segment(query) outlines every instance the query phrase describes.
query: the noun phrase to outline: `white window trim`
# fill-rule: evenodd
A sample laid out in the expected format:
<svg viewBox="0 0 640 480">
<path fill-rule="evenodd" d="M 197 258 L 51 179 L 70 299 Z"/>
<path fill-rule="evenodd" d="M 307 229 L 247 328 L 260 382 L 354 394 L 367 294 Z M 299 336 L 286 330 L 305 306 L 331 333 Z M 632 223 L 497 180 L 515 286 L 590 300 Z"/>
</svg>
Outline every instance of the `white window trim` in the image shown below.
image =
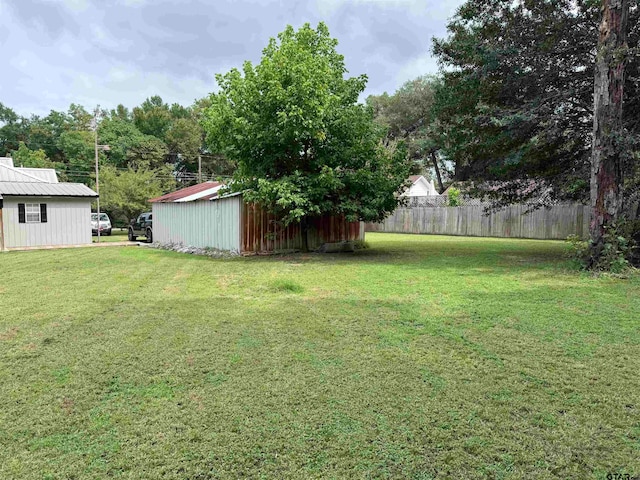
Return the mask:
<svg viewBox="0 0 640 480">
<path fill-rule="evenodd" d="M 39 203 L 25 203 L 25 223 L 41 223 L 41 212 Z M 35 215 L 37 212 L 37 220 L 33 219 L 30 219 L 29 215 Z"/>
</svg>

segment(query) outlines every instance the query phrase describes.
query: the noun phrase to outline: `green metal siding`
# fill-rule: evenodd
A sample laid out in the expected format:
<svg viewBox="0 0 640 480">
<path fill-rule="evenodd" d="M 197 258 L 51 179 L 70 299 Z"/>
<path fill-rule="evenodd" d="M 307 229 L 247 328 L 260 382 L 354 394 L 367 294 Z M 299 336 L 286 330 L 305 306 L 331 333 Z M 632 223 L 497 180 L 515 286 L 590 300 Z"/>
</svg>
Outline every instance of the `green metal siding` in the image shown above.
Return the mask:
<svg viewBox="0 0 640 480">
<path fill-rule="evenodd" d="M 163 244 L 180 244 L 187 246 L 202 248 L 211 248 L 240 253 L 240 221 L 242 196 L 237 196 L 210 201 L 206 200 L 189 202 L 153 203 L 153 232 L 154 240 Z"/>
</svg>

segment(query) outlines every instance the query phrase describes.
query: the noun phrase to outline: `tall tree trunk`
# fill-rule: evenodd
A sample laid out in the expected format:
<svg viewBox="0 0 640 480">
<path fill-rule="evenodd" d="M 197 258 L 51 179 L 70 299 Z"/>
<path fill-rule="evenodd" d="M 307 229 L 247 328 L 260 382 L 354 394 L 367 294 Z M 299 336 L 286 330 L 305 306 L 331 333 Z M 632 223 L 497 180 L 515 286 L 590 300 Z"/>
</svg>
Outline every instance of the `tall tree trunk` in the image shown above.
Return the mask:
<svg viewBox="0 0 640 480">
<path fill-rule="evenodd" d="M 437 159 L 436 150 L 431 150 L 430 154 L 434 168 L 435 170 L 438 183 L 439 186 L 438 193 L 442 193 L 444 190 L 442 179 Z"/>
<path fill-rule="evenodd" d="M 603 237 L 608 226 L 615 222 L 622 211 L 622 196 L 621 192 L 622 174 L 622 164 L 619 137 L 622 133 L 622 117 L 624 74 L 627 57 L 627 28 L 629 12 L 629 0 L 603 0 L 602 16 L 595 69 L 593 139 L 591 169 L 591 186 L 590 191 L 592 212 L 590 225 L 591 247 L 589 266 L 593 267 L 601 257 L 604 242 Z"/>
</svg>

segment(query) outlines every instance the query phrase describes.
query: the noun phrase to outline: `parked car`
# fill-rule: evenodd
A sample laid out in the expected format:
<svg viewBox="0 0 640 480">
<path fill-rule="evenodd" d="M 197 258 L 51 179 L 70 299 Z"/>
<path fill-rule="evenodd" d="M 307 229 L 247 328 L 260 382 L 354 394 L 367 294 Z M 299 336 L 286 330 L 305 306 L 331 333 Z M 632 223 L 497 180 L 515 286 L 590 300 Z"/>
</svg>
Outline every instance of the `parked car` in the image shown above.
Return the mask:
<svg viewBox="0 0 640 480">
<path fill-rule="evenodd" d="M 130 241 L 135 241 L 137 237 L 142 236 L 146 237 L 146 241 L 151 244 L 153 240 L 152 225 L 152 212 L 146 212 L 139 215 L 137 219 L 132 219 L 128 229 L 128 237 Z"/>
<path fill-rule="evenodd" d="M 100 235 L 110 236 L 112 231 L 112 225 L 110 219 L 106 213 L 100 212 L 100 218 L 99 227 Z M 92 235 L 98 235 L 98 213 L 91 213 L 91 221 Z"/>
</svg>

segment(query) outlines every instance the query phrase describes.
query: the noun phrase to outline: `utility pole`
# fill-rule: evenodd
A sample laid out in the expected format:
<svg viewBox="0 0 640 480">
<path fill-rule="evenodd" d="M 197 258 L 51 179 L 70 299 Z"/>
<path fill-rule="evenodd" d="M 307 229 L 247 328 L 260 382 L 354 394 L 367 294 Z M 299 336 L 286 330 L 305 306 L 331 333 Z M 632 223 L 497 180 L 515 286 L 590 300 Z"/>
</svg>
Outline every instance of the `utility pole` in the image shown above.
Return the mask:
<svg viewBox="0 0 640 480">
<path fill-rule="evenodd" d="M 201 154 L 198 154 L 198 183 L 202 183 L 202 158 Z"/>
<path fill-rule="evenodd" d="M 97 243 L 100 243 L 100 205 L 99 182 L 99 165 L 98 142 L 98 118 L 99 106 L 97 106 L 95 110 L 94 117 L 94 139 L 95 163 L 96 185 L 96 193 L 98 194 L 97 201 Z"/>
<path fill-rule="evenodd" d="M 93 124 L 94 130 L 94 141 L 95 163 L 96 187 L 96 193 L 98 194 L 97 201 L 97 243 L 101 242 L 100 241 L 100 202 L 99 179 L 99 150 L 107 151 L 111 150 L 110 149 L 109 145 L 98 145 L 98 125 L 99 105 L 95 108 Z"/>
</svg>

